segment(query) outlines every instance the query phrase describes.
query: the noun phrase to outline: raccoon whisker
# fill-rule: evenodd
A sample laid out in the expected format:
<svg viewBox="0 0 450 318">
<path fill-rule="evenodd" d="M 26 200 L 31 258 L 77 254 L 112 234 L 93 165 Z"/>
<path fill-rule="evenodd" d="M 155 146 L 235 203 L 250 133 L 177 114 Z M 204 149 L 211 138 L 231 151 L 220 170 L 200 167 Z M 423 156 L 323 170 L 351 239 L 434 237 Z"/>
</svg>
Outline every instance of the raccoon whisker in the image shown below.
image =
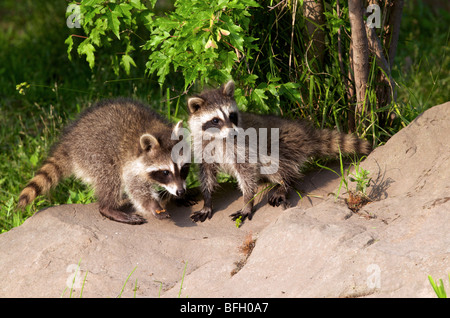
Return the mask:
<svg viewBox="0 0 450 318">
<path fill-rule="evenodd" d="M 170 192 L 165 189 L 162 189 L 158 191 L 159 196 L 161 200 L 169 199 L 172 196 Z"/>
</svg>

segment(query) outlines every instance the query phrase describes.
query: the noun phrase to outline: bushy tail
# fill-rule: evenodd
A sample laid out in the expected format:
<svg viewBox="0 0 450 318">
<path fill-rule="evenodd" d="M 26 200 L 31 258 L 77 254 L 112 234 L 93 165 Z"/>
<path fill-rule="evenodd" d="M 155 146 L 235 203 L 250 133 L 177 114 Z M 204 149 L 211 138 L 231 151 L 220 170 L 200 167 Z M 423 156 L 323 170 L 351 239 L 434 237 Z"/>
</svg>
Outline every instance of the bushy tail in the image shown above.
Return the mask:
<svg viewBox="0 0 450 318">
<path fill-rule="evenodd" d="M 64 162 L 60 162 L 53 156 L 48 158 L 27 185 L 22 191 L 19 197 L 18 207 L 22 208 L 26 206 L 32 202 L 38 195 L 47 193 L 51 187 L 55 186 L 61 179 L 65 174 L 65 170 L 67 170 L 67 165 L 64 164 Z"/>
<path fill-rule="evenodd" d="M 369 142 L 365 140 L 361 139 L 356 136 L 349 134 L 341 133 L 335 130 L 324 129 L 319 131 L 318 138 L 319 139 L 317 153 L 318 155 L 329 156 L 336 156 L 340 152 L 343 154 L 350 154 L 355 153 L 368 155 L 371 152 L 372 148 Z"/>
</svg>

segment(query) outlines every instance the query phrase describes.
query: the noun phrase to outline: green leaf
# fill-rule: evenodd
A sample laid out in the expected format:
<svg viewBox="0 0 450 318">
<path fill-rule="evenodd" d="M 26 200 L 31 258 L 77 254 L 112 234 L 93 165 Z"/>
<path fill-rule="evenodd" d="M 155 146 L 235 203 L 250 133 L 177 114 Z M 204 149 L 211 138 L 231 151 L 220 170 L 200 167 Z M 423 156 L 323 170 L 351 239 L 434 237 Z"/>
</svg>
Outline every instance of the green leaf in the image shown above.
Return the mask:
<svg viewBox="0 0 450 318">
<path fill-rule="evenodd" d="M 35 152 L 32 156 L 31 154 L 30 161 L 33 167 L 35 167 L 37 165 L 38 161 L 38 154 Z"/>
<path fill-rule="evenodd" d="M 251 100 L 257 104 L 258 106 L 263 107 L 266 111 L 269 110 L 269 109 L 264 100 L 265 100 L 268 98 L 265 94 L 265 89 L 257 88 L 253 90 L 251 94 Z"/>
<path fill-rule="evenodd" d="M 102 2 L 103 1 L 95 0 L 86 0 L 82 2 L 82 5 L 87 6 L 91 6 L 89 7 L 95 6 Z"/>
<path fill-rule="evenodd" d="M 157 46 L 170 36 L 171 35 L 167 32 L 163 31 L 163 33 L 152 36 L 150 40 L 144 45 L 144 49 L 149 49 L 154 48 Z"/>
<path fill-rule="evenodd" d="M 239 50 L 242 51 L 244 50 L 243 46 L 244 40 L 242 33 L 242 31 L 243 31 L 241 27 L 237 25 L 235 25 L 231 18 L 227 16 L 222 16 L 222 19 L 226 25 L 222 28 L 230 33 L 229 36 L 231 44 Z"/>
<path fill-rule="evenodd" d="M 221 7 L 229 1 L 230 0 L 219 0 L 217 4 L 218 7 Z"/>
<path fill-rule="evenodd" d="M 186 89 L 190 84 L 194 82 L 198 75 L 198 69 L 194 67 L 190 68 L 187 68 L 184 73 L 185 81 L 185 85 L 184 89 L 186 90 Z"/>
<path fill-rule="evenodd" d="M 141 2 L 140 0 L 130 0 L 130 5 L 139 10 L 142 10 L 146 8 Z M 152 0 L 151 3 L 152 1 L 152 6 L 154 6 L 154 5 L 156 1 L 157 0 Z"/>
<path fill-rule="evenodd" d="M 81 12 L 83 16 L 83 26 L 85 26 L 90 25 L 93 18 L 98 14 L 99 14 L 102 8 L 102 6 L 96 5 L 95 7 L 91 7 L 87 6 L 83 1 L 83 4 L 81 6 Z"/>
<path fill-rule="evenodd" d="M 94 67 L 95 62 L 95 58 L 94 54 L 95 50 L 94 46 L 90 43 L 89 42 L 88 43 L 89 39 L 86 39 L 79 45 L 77 51 L 79 55 L 81 55 L 85 54 L 86 56 L 86 61 L 88 62 L 91 69 Z"/>
<path fill-rule="evenodd" d="M 236 88 L 235 91 L 235 99 L 237 104 L 240 110 L 247 111 L 247 107 L 248 101 L 246 97 L 244 95 L 242 89 L 238 88 Z"/>
<path fill-rule="evenodd" d="M 125 71 L 128 76 L 130 72 L 130 64 L 136 67 L 136 65 L 132 57 L 126 54 L 122 56 L 122 59 L 121 64 Z"/>
<path fill-rule="evenodd" d="M 67 54 L 70 61 L 71 59 L 71 54 L 70 54 L 72 50 L 73 46 L 73 38 L 71 34 L 65 41 L 64 43 L 68 45 L 67 52 Z"/>
<path fill-rule="evenodd" d="M 95 21 L 95 26 L 91 31 L 89 35 L 89 39 L 90 39 L 92 44 L 98 46 L 102 45 L 101 44 L 101 35 L 105 35 L 105 32 L 108 28 L 107 21 L 105 20 L 99 19 Z"/>
<path fill-rule="evenodd" d="M 121 13 L 121 15 L 129 19 L 131 19 L 131 11 L 133 7 L 130 5 L 126 3 L 120 3 L 118 7 L 118 9 Z"/>
<path fill-rule="evenodd" d="M 109 28 L 111 29 L 118 39 L 120 39 L 120 33 L 119 35 L 120 27 L 120 22 L 118 18 L 120 14 L 116 11 L 111 11 L 111 10 L 108 6 L 106 13 Z"/>
<path fill-rule="evenodd" d="M 221 51 L 219 54 L 219 59 L 222 61 L 223 65 L 223 66 L 227 72 L 231 72 L 232 68 L 234 64 L 237 59 L 236 53 L 232 51 L 224 52 L 226 51 Z"/>
<path fill-rule="evenodd" d="M 289 82 L 281 85 L 279 90 L 280 94 L 286 95 L 289 99 L 295 102 L 300 102 L 301 100 L 301 95 L 299 90 L 300 86 L 299 84 Z"/>
<path fill-rule="evenodd" d="M 147 30 L 152 31 L 153 21 L 152 17 L 155 15 L 151 12 L 145 11 L 146 12 L 142 12 L 141 15 L 140 15 L 144 25 L 145 26 Z"/>
</svg>

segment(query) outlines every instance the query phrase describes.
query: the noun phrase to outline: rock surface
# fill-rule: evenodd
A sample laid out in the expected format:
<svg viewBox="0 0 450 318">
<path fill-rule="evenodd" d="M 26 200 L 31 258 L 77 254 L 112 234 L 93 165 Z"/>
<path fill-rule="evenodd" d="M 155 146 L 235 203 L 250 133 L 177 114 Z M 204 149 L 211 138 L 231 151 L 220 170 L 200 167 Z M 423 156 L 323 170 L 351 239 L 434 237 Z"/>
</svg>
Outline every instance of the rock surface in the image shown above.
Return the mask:
<svg viewBox="0 0 450 318">
<path fill-rule="evenodd" d="M 133 226 L 110 221 L 98 214 L 98 204 L 57 206 L 39 212 L 19 227 L 0 235 L 0 297 L 62 297 L 79 296 L 82 287 L 84 297 L 117 297 L 125 284 L 122 297 L 179 297 L 236 297 L 436 297 L 426 277 L 444 278 L 446 290 L 450 290 L 447 277 L 450 272 L 450 124 L 450 102 L 430 109 L 372 153 L 360 166 L 371 172 L 372 182 L 368 192 L 374 201 L 366 205 L 357 214 L 350 212 L 342 198 L 346 196 L 342 190 L 338 200 L 328 194 L 336 191 L 340 178 L 328 171 L 316 171 L 307 175 L 299 187 L 303 195 L 302 201 L 295 192 L 290 196 L 294 208 L 284 210 L 268 206 L 266 196 L 258 197 L 257 213 L 239 229 L 227 216 L 241 207 L 242 198 L 237 190 L 227 185 L 215 195 L 216 212 L 211 220 L 198 224 L 190 222 L 189 214 L 200 208 L 201 203 L 191 208 L 169 206 L 173 219 L 161 221 L 154 219 L 143 225 Z M 255 247 L 247 259 L 240 248 L 249 237 L 256 240 Z M 186 268 L 181 290 L 181 279 Z"/>
</svg>

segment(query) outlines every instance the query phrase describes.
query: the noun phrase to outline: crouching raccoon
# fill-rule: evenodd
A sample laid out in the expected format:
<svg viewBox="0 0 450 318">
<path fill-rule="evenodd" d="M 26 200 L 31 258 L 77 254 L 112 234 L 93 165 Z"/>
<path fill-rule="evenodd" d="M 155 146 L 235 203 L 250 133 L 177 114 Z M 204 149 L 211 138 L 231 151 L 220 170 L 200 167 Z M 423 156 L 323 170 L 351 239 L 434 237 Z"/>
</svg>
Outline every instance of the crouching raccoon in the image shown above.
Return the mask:
<svg viewBox="0 0 450 318">
<path fill-rule="evenodd" d="M 182 126 L 182 120 L 172 127 L 160 116 L 142 103 L 130 99 L 120 98 L 102 101 L 84 111 L 77 120 L 65 128 L 58 143 L 54 145 L 48 157 L 41 167 L 20 194 L 18 206 L 24 207 L 32 202 L 38 195 L 46 193 L 63 178 L 73 175 L 93 187 L 99 203 L 99 210 L 102 215 L 115 221 L 131 224 L 145 223 L 147 215 L 152 215 L 159 219 L 171 217 L 161 206 L 161 192 L 158 188 L 162 187 L 172 195 L 179 198 L 183 197 L 186 191 L 186 180 L 189 170 L 189 163 L 185 163 L 182 156 L 172 156 L 172 147 L 180 141 L 172 138 Z M 130 204 L 134 208 L 134 212 L 129 211 Z"/>
</svg>

